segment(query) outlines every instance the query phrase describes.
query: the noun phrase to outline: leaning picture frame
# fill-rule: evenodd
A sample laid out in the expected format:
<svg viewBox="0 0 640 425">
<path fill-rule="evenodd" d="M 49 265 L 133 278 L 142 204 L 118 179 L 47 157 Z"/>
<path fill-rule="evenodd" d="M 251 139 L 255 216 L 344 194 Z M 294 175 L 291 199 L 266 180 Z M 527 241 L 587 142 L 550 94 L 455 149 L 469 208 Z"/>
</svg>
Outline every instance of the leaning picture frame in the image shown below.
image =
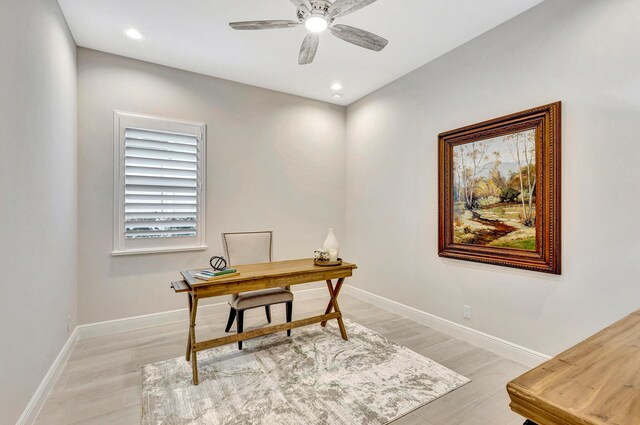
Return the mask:
<svg viewBox="0 0 640 425">
<path fill-rule="evenodd" d="M 561 275 L 561 101 L 439 134 L 439 255 L 443 257 L 524 269 Z"/>
</svg>

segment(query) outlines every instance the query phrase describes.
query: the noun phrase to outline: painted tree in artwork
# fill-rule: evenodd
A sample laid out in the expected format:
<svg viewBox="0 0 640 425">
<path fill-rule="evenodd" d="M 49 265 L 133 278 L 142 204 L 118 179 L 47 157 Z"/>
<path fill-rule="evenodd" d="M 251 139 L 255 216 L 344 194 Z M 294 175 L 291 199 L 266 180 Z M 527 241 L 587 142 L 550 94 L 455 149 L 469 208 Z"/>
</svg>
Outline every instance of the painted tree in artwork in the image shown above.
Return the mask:
<svg viewBox="0 0 640 425">
<path fill-rule="evenodd" d="M 462 197 L 462 189 L 461 185 L 462 183 L 462 179 L 461 175 L 462 171 L 460 161 L 460 156 L 457 150 L 453 150 L 453 161 L 454 167 L 453 165 L 454 179 L 453 192 L 454 202 L 459 202 Z"/>
<path fill-rule="evenodd" d="M 478 197 L 486 199 L 490 198 L 495 199 L 500 199 L 500 197 L 506 184 L 506 179 L 501 175 L 500 167 L 502 163 L 500 151 L 494 151 L 492 154 L 493 160 L 492 165 L 487 174 L 484 178 L 480 178 L 477 183 L 475 193 L 477 193 Z"/>
<path fill-rule="evenodd" d="M 520 132 L 508 135 L 504 137 L 506 143 L 513 159 L 518 166 L 517 176 L 519 181 L 522 210 L 523 222 L 526 226 L 534 226 L 534 210 L 533 201 L 535 194 L 536 181 L 535 162 L 536 158 L 535 141 L 535 131 Z"/>
<path fill-rule="evenodd" d="M 488 161 L 489 157 L 487 153 L 489 146 L 486 141 L 481 141 L 460 146 L 458 150 L 454 154 L 455 174 L 457 190 L 456 198 L 464 200 L 465 207 L 470 210 L 474 208 L 474 203 L 477 193 L 477 189 L 479 177 L 491 163 Z"/>
</svg>

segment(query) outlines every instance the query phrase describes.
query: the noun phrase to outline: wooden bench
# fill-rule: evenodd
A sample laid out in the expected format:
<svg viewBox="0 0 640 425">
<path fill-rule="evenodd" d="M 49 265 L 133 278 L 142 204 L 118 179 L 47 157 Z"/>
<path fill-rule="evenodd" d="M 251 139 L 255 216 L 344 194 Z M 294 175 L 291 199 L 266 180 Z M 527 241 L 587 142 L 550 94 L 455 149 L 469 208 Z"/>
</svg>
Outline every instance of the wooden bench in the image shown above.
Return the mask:
<svg viewBox="0 0 640 425">
<path fill-rule="evenodd" d="M 640 309 L 559 355 L 508 383 L 507 388 L 511 401 L 512 410 L 528 419 L 527 424 L 550 425 L 629 425 L 640 424 Z"/>
</svg>

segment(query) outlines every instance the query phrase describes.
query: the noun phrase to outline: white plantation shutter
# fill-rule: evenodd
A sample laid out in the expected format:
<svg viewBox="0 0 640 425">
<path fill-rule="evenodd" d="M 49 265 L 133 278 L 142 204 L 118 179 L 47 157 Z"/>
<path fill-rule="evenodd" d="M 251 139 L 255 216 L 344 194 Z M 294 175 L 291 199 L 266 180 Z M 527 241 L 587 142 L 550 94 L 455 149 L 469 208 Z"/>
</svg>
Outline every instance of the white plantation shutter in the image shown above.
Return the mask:
<svg viewBox="0 0 640 425">
<path fill-rule="evenodd" d="M 117 243 L 113 253 L 142 252 L 185 248 L 191 249 L 203 246 L 203 220 L 204 132 L 203 126 L 154 118 L 116 113 L 116 126 L 119 134 L 120 172 L 119 184 L 118 227 Z"/>
<path fill-rule="evenodd" d="M 198 141 L 195 136 L 161 132 L 145 129 L 125 128 L 125 238 L 158 238 L 196 236 L 198 200 L 197 192 L 198 180 Z"/>
</svg>

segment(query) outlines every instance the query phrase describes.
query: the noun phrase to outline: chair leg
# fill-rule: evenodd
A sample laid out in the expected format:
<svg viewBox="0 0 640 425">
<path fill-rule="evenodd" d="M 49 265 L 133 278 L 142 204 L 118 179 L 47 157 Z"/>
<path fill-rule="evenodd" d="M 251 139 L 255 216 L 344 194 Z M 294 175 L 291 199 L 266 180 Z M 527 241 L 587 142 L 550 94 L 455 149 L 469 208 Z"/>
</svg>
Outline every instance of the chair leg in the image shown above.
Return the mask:
<svg viewBox="0 0 640 425">
<path fill-rule="evenodd" d="M 265 306 L 266 316 L 268 323 L 271 323 L 271 312 L 270 305 L 267 305 Z"/>
<path fill-rule="evenodd" d="M 291 301 L 286 303 L 286 322 L 289 323 L 292 321 L 292 316 L 293 302 Z M 287 331 L 287 336 L 291 337 L 291 329 L 290 329 L 288 330 Z"/>
<path fill-rule="evenodd" d="M 230 308 L 230 311 L 227 326 L 226 324 L 225 332 L 229 332 L 231 327 L 233 324 L 235 320 L 236 314 L 236 309 L 232 308 Z"/>
<path fill-rule="evenodd" d="M 243 326 L 244 310 L 237 310 L 237 333 L 239 334 L 243 333 Z M 239 350 L 242 350 L 242 341 L 238 341 L 238 346 Z"/>
</svg>

